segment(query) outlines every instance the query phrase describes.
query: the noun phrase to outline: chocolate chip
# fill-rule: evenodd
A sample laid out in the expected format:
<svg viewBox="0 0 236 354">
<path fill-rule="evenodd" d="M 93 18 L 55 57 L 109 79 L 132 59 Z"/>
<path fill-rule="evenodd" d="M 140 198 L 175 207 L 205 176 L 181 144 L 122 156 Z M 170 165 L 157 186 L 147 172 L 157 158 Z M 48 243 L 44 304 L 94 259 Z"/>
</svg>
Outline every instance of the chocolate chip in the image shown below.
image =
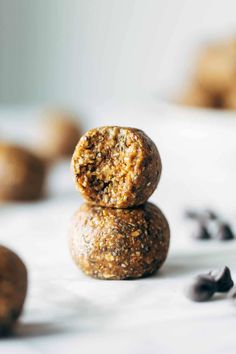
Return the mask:
<svg viewBox="0 0 236 354">
<path fill-rule="evenodd" d="M 208 240 L 212 238 L 210 233 L 209 232 L 207 228 L 204 224 L 200 224 L 196 225 L 196 228 L 193 234 L 193 238 L 200 240 Z"/>
<path fill-rule="evenodd" d="M 216 273 L 210 273 L 211 275 L 214 279 L 216 283 L 217 287 L 217 292 L 222 292 L 220 293 L 228 292 L 234 285 L 234 283 L 232 279 L 230 269 L 226 266 L 218 272 Z"/>
<path fill-rule="evenodd" d="M 235 236 L 230 225 L 227 223 L 221 223 L 218 228 L 216 235 L 216 238 L 223 241 L 232 240 L 236 237 Z"/>
<path fill-rule="evenodd" d="M 199 240 L 203 240 L 216 239 L 224 241 L 232 240 L 236 238 L 235 234 L 230 224 L 224 221 L 222 221 L 214 211 L 210 209 L 200 210 L 201 211 L 190 209 L 185 212 L 185 216 L 190 219 L 194 221 L 196 225 L 196 229 L 194 233 L 194 238 Z"/>
<path fill-rule="evenodd" d="M 198 275 L 194 280 L 189 286 L 186 291 L 186 296 L 191 300 L 197 302 L 201 302 L 209 300 L 213 296 L 217 289 L 215 280 L 209 275 Z"/>
<path fill-rule="evenodd" d="M 186 292 L 186 296 L 193 301 L 199 302 L 208 300 L 217 292 L 221 293 L 225 293 L 229 291 L 233 287 L 234 283 L 231 277 L 231 273 L 229 268 L 226 266 L 219 271 L 215 272 L 210 272 L 206 274 L 196 276 L 193 281 L 187 289 Z M 232 296 L 236 300 L 236 289 Z"/>
<path fill-rule="evenodd" d="M 193 238 L 200 240 L 207 240 L 212 239 L 212 236 L 210 230 L 209 232 L 209 227 L 211 222 L 216 220 L 217 216 L 216 213 L 209 209 L 207 209 L 202 211 L 190 210 L 192 209 L 185 211 L 185 216 L 190 219 L 194 221 L 195 221 L 195 230 L 193 234 Z"/>
</svg>

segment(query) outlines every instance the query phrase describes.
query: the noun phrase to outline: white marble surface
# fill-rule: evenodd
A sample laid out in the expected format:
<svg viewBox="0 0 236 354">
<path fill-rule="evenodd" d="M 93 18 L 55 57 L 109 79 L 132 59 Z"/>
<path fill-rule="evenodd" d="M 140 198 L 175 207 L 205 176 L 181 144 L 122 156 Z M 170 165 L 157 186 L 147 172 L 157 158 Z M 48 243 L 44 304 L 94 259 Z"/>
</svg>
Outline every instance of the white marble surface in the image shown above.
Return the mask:
<svg viewBox="0 0 236 354">
<path fill-rule="evenodd" d="M 29 269 L 30 283 L 25 309 L 14 337 L 2 339 L 0 343 L 0 354 L 48 354 L 54 352 L 58 354 L 99 353 L 149 354 L 220 353 L 234 354 L 236 350 L 235 332 L 236 320 L 236 309 L 228 299 L 217 299 L 208 303 L 193 303 L 186 299 L 182 290 L 194 274 L 227 265 L 231 268 L 236 282 L 236 241 L 223 243 L 215 241 L 200 243 L 189 239 L 190 226 L 183 218 L 183 211 L 188 206 L 206 206 L 213 207 L 234 224 L 236 220 L 236 204 L 234 198 L 234 186 L 236 178 L 235 154 L 236 148 L 235 136 L 236 122 L 233 115 L 216 114 L 187 110 L 149 103 L 144 105 L 124 105 L 122 109 L 116 105 L 107 105 L 86 106 L 87 111 L 91 116 L 91 120 L 87 122 L 87 126 L 110 124 L 122 124 L 141 127 L 151 135 L 160 149 L 164 167 L 160 185 L 152 198 L 165 212 L 170 222 L 172 237 L 170 252 L 167 262 L 161 271 L 153 277 L 134 281 L 102 281 L 90 279 L 77 270 L 70 258 L 67 246 L 67 234 L 70 217 L 81 203 L 81 199 L 74 189 L 67 162 L 61 163 L 51 173 L 49 184 L 49 197 L 37 203 L 31 204 L 12 204 L 0 206 L 0 241 L 18 252 L 25 261 Z M 23 139 L 26 134 L 30 141 L 34 122 L 28 123 L 28 116 L 33 115 L 32 111 L 1 109 L 0 114 L 0 130 L 7 137 Z M 21 124 L 15 124 L 18 116 L 23 119 Z"/>
</svg>

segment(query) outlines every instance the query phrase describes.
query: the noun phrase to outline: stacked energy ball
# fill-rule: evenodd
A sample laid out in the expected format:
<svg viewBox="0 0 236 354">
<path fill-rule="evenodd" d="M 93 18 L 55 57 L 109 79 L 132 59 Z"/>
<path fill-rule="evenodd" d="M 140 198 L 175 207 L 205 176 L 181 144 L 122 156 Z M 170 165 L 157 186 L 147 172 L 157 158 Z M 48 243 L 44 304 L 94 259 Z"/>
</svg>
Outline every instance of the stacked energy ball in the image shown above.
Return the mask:
<svg viewBox="0 0 236 354">
<path fill-rule="evenodd" d="M 142 130 L 112 126 L 108 126 L 90 130 L 81 138 L 75 149 L 72 159 L 72 165 L 76 186 L 86 201 L 74 215 L 70 230 L 70 249 L 73 260 L 85 273 L 96 278 L 105 279 L 128 279 L 137 278 L 151 274 L 161 267 L 167 256 L 169 245 L 170 233 L 168 223 L 165 217 L 158 207 L 147 201 L 156 188 L 160 178 L 162 166 L 159 153 L 153 141 Z"/>
</svg>

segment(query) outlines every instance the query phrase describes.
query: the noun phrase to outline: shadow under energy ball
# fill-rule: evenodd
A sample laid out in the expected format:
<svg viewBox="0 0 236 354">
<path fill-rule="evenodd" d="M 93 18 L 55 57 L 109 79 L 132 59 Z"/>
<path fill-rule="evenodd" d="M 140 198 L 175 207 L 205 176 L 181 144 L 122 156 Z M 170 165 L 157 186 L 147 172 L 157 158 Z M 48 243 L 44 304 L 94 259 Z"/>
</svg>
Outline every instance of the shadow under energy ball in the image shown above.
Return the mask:
<svg viewBox="0 0 236 354">
<path fill-rule="evenodd" d="M 21 259 L 13 252 L 4 246 L 0 246 L 0 336 L 8 335 L 12 330 L 22 311 L 26 295 L 27 287 L 27 271 L 25 266 Z"/>
<path fill-rule="evenodd" d="M 75 149 L 72 159 L 72 168 L 74 173 L 76 186 L 86 201 L 98 205 L 108 207 L 124 208 L 136 206 L 145 203 L 156 188 L 160 178 L 162 167 L 159 153 L 154 143 L 143 131 L 133 128 L 129 128 L 113 126 L 108 126 L 90 130 L 81 138 Z"/>
<path fill-rule="evenodd" d="M 39 198 L 42 196 L 46 171 L 45 166 L 42 160 L 27 150 L 21 147 L 8 144 L 0 143 L 0 201 L 21 201 L 34 200 Z"/>
<path fill-rule="evenodd" d="M 93 277 L 103 279 L 126 279 L 139 278 L 145 276 L 150 275 L 159 269 L 164 262 L 167 256 L 169 246 L 170 234 L 168 223 L 165 217 L 158 207 L 148 202 L 143 205 L 135 208 L 125 209 L 104 208 L 87 204 L 83 204 L 79 210 L 75 213 L 70 230 L 70 249 L 72 257 L 76 264 L 87 274 Z"/>
</svg>

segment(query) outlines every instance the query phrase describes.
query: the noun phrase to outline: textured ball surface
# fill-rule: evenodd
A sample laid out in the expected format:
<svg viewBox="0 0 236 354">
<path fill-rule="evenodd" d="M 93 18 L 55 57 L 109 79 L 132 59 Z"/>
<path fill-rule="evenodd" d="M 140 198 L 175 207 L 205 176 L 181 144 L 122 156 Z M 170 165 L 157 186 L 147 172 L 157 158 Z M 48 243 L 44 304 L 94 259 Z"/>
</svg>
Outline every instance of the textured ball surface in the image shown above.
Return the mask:
<svg viewBox="0 0 236 354">
<path fill-rule="evenodd" d="M 72 257 L 76 264 L 87 274 L 93 277 L 103 279 L 125 279 L 138 278 L 149 275 L 153 273 L 162 266 L 167 256 L 169 246 L 170 232 L 167 220 L 159 208 L 149 202 L 141 206 L 130 209 L 120 209 L 106 208 L 84 204 L 80 208 L 75 214 L 72 220 L 69 243 Z"/>
<path fill-rule="evenodd" d="M 14 324 L 20 315 L 21 314 L 26 295 L 27 287 L 27 271 L 25 266 L 21 259 L 13 252 L 4 246 L 0 246 L 0 335 L 6 335 L 11 331 Z"/>
<path fill-rule="evenodd" d="M 72 167 L 75 179 L 76 186 L 86 201 L 90 203 L 102 206 L 117 208 L 124 208 L 136 206 L 145 203 L 157 187 L 160 178 L 162 167 L 159 153 L 153 141 L 142 131 L 137 129 L 107 126 L 90 130 L 81 138 L 74 152 L 72 159 Z"/>
<path fill-rule="evenodd" d="M 45 166 L 42 160 L 24 148 L 17 146 L 4 144 L 0 143 L 0 200 L 10 201 L 13 200 L 32 200 L 40 198 L 42 195 L 45 178 Z"/>
</svg>

